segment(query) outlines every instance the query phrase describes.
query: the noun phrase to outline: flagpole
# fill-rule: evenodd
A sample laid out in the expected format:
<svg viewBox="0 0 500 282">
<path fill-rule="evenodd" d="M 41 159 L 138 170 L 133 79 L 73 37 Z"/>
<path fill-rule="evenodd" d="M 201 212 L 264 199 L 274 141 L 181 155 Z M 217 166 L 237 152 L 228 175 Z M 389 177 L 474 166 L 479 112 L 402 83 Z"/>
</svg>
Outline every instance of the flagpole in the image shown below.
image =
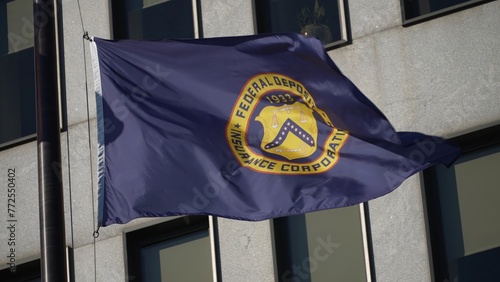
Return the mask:
<svg viewBox="0 0 500 282">
<path fill-rule="evenodd" d="M 34 41 L 37 113 L 37 138 L 38 160 L 40 231 L 41 265 L 42 281 L 67 281 L 67 261 L 66 254 L 63 191 L 61 175 L 61 156 L 58 89 L 57 70 L 56 36 L 55 21 L 56 9 L 54 0 L 34 0 L 33 15 L 35 35 Z"/>
</svg>

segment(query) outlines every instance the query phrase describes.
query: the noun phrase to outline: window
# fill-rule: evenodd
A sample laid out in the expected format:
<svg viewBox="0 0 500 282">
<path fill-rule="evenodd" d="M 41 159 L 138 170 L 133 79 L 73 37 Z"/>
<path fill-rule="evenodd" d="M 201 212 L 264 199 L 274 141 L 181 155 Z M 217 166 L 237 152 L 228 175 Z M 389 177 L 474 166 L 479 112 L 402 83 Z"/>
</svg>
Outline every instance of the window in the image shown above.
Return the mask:
<svg viewBox="0 0 500 282">
<path fill-rule="evenodd" d="M 151 40 L 175 38 L 196 38 L 201 37 L 201 27 L 199 19 L 199 0 L 144 0 L 140 1 L 134 0 L 112 0 L 113 26 L 113 35 L 114 39 L 147 39 Z"/>
<path fill-rule="evenodd" d="M 334 1 L 328 0 L 255 0 L 255 8 L 258 33 L 280 33 L 293 32 L 315 37 L 322 41 L 324 45 L 327 49 L 344 45 L 349 41 L 348 37 L 347 20 L 347 2 L 343 0 L 338 0 Z"/>
<path fill-rule="evenodd" d="M 4 147 L 26 138 L 34 137 L 36 129 L 35 88 L 34 65 L 33 14 L 33 0 L 9 0 L 7 1 L 0 1 L 0 117 L 0 147 Z"/>
<path fill-rule="evenodd" d="M 454 139 L 463 147 L 463 154 L 452 167 L 448 168 L 440 165 L 428 169 L 424 172 L 425 188 L 425 196 L 428 213 L 428 227 L 430 236 L 434 267 L 435 281 L 500 281 L 500 214 L 500 176 L 499 172 L 500 162 L 500 125 L 461 137 Z"/>
<path fill-rule="evenodd" d="M 0 281 L 11 282 L 36 282 L 41 281 L 40 263 L 40 259 L 21 264 L 16 265 L 14 261 L 13 265 L 8 263 L 9 268 L 4 269 L 0 271 Z"/>
<path fill-rule="evenodd" d="M 129 280 L 146 282 L 153 281 L 213 281 L 214 274 L 212 260 L 208 218 L 205 216 L 190 216 L 169 221 L 142 229 L 131 232 L 126 234 L 128 275 Z"/>
<path fill-rule="evenodd" d="M 278 273 L 278 281 L 300 282 L 305 281 L 310 282 L 333 281 L 370 281 L 370 267 L 367 263 L 368 251 L 365 228 L 364 211 L 364 205 L 322 211 L 281 218 L 274 220 L 274 232 Z"/>
<path fill-rule="evenodd" d="M 401 0 L 401 3 L 403 15 L 403 26 L 407 26 L 448 14 L 454 12 L 462 10 L 473 6 L 492 1 L 493 0 L 422 0 Z"/>
</svg>

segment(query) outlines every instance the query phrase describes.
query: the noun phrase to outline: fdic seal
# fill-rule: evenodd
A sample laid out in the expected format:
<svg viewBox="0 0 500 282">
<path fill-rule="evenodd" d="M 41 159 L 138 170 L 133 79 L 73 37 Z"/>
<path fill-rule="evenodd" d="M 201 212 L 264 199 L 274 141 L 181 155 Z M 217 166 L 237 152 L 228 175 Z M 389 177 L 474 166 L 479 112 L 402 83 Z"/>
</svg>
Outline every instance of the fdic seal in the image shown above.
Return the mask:
<svg viewBox="0 0 500 282">
<path fill-rule="evenodd" d="M 227 141 L 234 155 L 242 166 L 246 167 L 258 172 L 289 175 L 323 173 L 333 168 L 340 158 L 339 152 L 349 136 L 348 132 L 339 129 L 334 126 L 325 112 L 316 107 L 313 97 L 301 83 L 284 75 L 272 73 L 256 75 L 247 81 L 234 105 L 230 118 L 226 127 L 226 135 Z M 322 126 L 320 132 L 318 121 Z"/>
</svg>

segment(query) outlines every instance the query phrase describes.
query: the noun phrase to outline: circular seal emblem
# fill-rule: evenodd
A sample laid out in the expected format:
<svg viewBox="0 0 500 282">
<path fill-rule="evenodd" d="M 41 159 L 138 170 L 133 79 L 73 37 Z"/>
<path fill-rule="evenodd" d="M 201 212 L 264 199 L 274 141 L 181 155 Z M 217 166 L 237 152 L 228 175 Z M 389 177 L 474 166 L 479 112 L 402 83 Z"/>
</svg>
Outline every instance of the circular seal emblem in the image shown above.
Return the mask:
<svg viewBox="0 0 500 282">
<path fill-rule="evenodd" d="M 229 147 L 239 163 L 243 166 L 262 173 L 283 174 L 291 175 L 302 174 L 323 173 L 333 168 L 340 158 L 339 152 L 349 136 L 348 132 L 334 127 L 327 114 L 316 106 L 312 96 L 301 83 L 284 75 L 271 73 L 257 75 L 248 80 L 242 89 L 235 103 L 226 127 L 226 136 Z"/>
</svg>

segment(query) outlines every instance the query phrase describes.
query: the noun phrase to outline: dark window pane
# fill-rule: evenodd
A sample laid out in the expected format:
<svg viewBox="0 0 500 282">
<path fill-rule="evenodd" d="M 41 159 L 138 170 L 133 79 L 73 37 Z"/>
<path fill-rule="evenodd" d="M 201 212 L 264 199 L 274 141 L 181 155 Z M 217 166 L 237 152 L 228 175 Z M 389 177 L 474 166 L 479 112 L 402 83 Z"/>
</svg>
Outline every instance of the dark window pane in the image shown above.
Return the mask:
<svg viewBox="0 0 500 282">
<path fill-rule="evenodd" d="M 29 48 L 10 54 L 0 56 L 0 91 L 0 144 L 36 133 L 36 118 L 34 85 L 33 54 L 33 48 Z"/>
<path fill-rule="evenodd" d="M 114 35 L 114 39 L 148 39 L 153 40 L 171 38 L 195 38 L 196 36 L 193 14 L 193 0 L 146 0 L 142 1 L 132 0 L 113 1 L 113 13 Z"/>
<path fill-rule="evenodd" d="M 204 216 L 191 216 L 172 220 L 130 232 L 126 234 L 128 277 L 140 281 L 213 281 L 212 259 L 210 242 L 209 237 L 209 230 L 208 217 Z"/>
<path fill-rule="evenodd" d="M 315 37 L 319 39 L 327 46 L 347 41 L 346 30 L 344 3 L 343 1 L 310 0 L 256 0 L 255 4 L 257 20 L 258 33 L 274 33 L 293 32 Z"/>
<path fill-rule="evenodd" d="M 0 1 L 0 8 L 0 124 L 0 145 L 31 135 L 35 134 L 36 129 L 34 66 L 33 32 L 32 21 L 32 1 L 28 0 L 17 0 L 15 1 Z"/>
<path fill-rule="evenodd" d="M 476 141 L 471 143 L 469 138 L 461 138 L 464 151 L 468 151 L 450 168 L 439 165 L 424 171 L 426 200 L 435 276 L 436 281 L 500 281 L 500 226 L 500 176 L 497 171 L 500 166 L 500 138 L 498 134 L 499 126 L 487 130 L 488 134 L 480 133 L 475 137 Z M 475 149 L 469 151 L 470 146 Z"/>
<path fill-rule="evenodd" d="M 404 13 L 403 18 L 403 24 L 408 25 L 431 19 L 436 17 L 467 8 L 480 4 L 492 1 L 493 0 L 402 0 L 403 9 Z"/>
<path fill-rule="evenodd" d="M 148 246 L 142 248 L 141 255 L 143 274 L 143 281 L 212 281 L 212 263 L 208 230 L 198 232 L 185 235 L 181 237 L 161 242 Z"/>
<path fill-rule="evenodd" d="M 287 217 L 274 220 L 275 239 L 278 269 L 278 281 L 305 281 L 310 282 L 333 281 L 367 281 L 367 269 L 365 257 L 364 236 L 362 227 L 364 223 L 360 213 L 360 205 L 351 207 L 328 210 Z"/>
</svg>

